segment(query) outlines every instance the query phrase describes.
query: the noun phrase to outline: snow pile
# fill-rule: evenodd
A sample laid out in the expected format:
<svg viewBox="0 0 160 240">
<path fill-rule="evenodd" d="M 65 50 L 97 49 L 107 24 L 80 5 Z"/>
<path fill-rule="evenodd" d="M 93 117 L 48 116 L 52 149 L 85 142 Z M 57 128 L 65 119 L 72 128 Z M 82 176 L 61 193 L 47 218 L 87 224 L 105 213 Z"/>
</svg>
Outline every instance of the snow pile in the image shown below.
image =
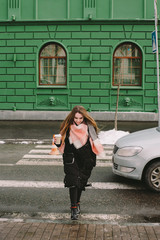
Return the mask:
<svg viewBox="0 0 160 240">
<path fill-rule="evenodd" d="M 101 144 L 115 144 L 116 141 L 120 138 L 128 134 L 129 134 L 129 132 L 121 131 L 117 131 L 114 129 L 107 131 L 100 131 L 98 135 L 98 136 L 100 140 Z"/>
</svg>

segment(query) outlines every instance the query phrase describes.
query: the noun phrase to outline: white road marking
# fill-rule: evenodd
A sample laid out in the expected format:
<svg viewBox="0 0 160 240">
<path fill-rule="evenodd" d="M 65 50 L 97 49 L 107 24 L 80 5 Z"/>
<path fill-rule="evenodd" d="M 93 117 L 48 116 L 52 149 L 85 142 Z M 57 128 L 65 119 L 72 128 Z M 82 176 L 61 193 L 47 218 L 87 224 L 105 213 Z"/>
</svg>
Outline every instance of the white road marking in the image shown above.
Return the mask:
<svg viewBox="0 0 160 240">
<path fill-rule="evenodd" d="M 37 148 L 46 148 L 51 149 L 52 147 L 52 145 L 38 145 L 34 147 Z"/>
<path fill-rule="evenodd" d="M 45 149 L 51 150 L 52 146 L 53 145 L 38 145 L 34 148 L 36 148 L 40 149 L 39 151 L 36 149 L 31 150 L 31 153 L 36 153 L 41 152 L 41 149 Z M 113 153 L 113 148 L 112 148 L 109 146 L 105 146 L 104 149 L 106 155 L 112 155 Z"/>
<path fill-rule="evenodd" d="M 31 165 L 35 166 L 33 165 L 40 166 L 46 166 L 50 165 L 55 166 L 63 166 L 63 164 L 62 160 L 60 161 L 55 161 L 57 160 L 52 161 L 37 159 L 31 159 L 33 160 L 27 159 L 23 159 L 19 160 L 16 164 L 17 165 Z"/>
<path fill-rule="evenodd" d="M 34 158 L 49 159 L 62 159 L 62 155 L 36 155 L 30 154 L 32 155 L 29 154 L 27 154 L 22 157 L 24 158 L 31 159 L 31 158 L 35 159 Z"/>
<path fill-rule="evenodd" d="M 107 160 L 112 160 L 112 155 L 110 154 L 111 155 L 107 155 L 103 157 L 101 157 L 97 156 L 97 160 L 104 160 L 109 161 Z"/>
<path fill-rule="evenodd" d="M 44 149 L 34 149 L 29 152 L 30 153 L 46 153 L 47 154 L 48 153 L 49 154 L 51 150 L 52 149 L 46 149 L 48 150 Z"/>
<path fill-rule="evenodd" d="M 64 188 L 64 183 L 60 181 L 26 181 L 8 180 L 0 180 L 0 187 L 5 188 L 11 188 L 9 187 L 16 188 L 49 188 L 54 189 L 52 188 L 57 188 L 59 189 Z M 91 187 L 87 187 L 87 189 L 104 189 L 108 190 L 119 189 L 134 189 L 139 190 L 137 189 L 142 189 L 142 187 L 137 187 L 131 186 L 127 184 L 118 183 L 110 182 L 93 182 Z"/>
<path fill-rule="evenodd" d="M 24 158 L 31 159 L 31 158 L 35 159 L 33 158 L 49 159 L 62 159 L 62 155 L 51 155 L 47 154 L 45 155 L 35 154 L 27 154 L 22 157 Z M 97 157 L 97 160 L 103 160 L 101 159 L 108 161 L 106 160 L 111 160 L 112 158 L 112 156 L 108 156 L 104 157 L 103 158 L 101 157 Z"/>
<path fill-rule="evenodd" d="M 41 144 L 43 145 L 36 145 L 35 148 L 46 148 L 51 149 L 52 145 L 45 145 Z M 109 150 L 113 151 L 113 147 L 115 146 L 112 145 L 104 145 L 103 148 Z"/>
<path fill-rule="evenodd" d="M 0 166 L 15 166 L 15 164 L 9 164 L 3 163 L 5 164 L 1 163 Z"/>
<path fill-rule="evenodd" d="M 46 161 L 44 161 L 40 159 L 34 159 L 36 160 L 32 159 L 33 160 L 27 159 L 22 159 L 15 164 L 17 165 L 31 165 L 35 166 L 33 165 L 39 166 L 37 165 L 42 166 L 63 166 L 63 162 L 61 161 L 55 161 L 57 160 L 51 161 L 44 160 Z M 108 162 L 98 162 L 98 160 L 96 166 L 99 167 L 112 167 L 112 163 Z M 6 164 L 0 164 L 3 166 L 9 166 Z"/>
<path fill-rule="evenodd" d="M 113 151 L 108 150 L 104 150 L 104 155 L 108 156 L 106 157 L 113 155 Z"/>
<path fill-rule="evenodd" d="M 15 164 L 18 165 L 39 165 L 43 166 L 48 165 L 57 166 L 61 166 L 63 165 L 62 160 L 62 154 L 55 155 L 51 155 L 49 154 L 51 150 L 52 145 L 37 145 L 34 149 L 30 150 L 28 154 L 25 154 L 22 159 L 21 159 Z M 107 151 L 109 150 L 105 151 L 106 155 L 105 157 L 97 157 L 97 166 L 100 167 L 105 167 L 112 166 L 111 162 L 112 158 L 112 151 Z M 10 166 L 7 164 L 0 164 L 0 165 L 5 166 Z"/>
<path fill-rule="evenodd" d="M 96 167 L 112 167 L 113 164 L 112 163 L 107 161 L 108 162 L 101 162 L 97 161 L 96 163 Z"/>
<path fill-rule="evenodd" d="M 29 153 L 37 153 L 35 154 L 44 153 L 49 154 L 51 150 L 52 149 L 46 149 L 48 150 L 44 149 L 33 149 L 32 151 L 31 149 Z M 112 151 L 105 151 L 105 153 L 108 157 L 108 155 L 111 156 L 112 155 Z"/>
</svg>

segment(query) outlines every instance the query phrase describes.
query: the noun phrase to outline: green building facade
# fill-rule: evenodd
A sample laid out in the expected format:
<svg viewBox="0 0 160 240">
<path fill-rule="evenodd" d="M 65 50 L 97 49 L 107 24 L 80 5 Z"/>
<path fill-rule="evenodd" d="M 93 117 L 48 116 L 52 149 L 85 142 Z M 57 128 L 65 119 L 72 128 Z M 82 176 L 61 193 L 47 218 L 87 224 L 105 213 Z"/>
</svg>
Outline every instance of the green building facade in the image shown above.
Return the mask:
<svg viewBox="0 0 160 240">
<path fill-rule="evenodd" d="M 154 29 L 154 0 L 148 0 L 47 0 L 0 0 L 0 110 L 58 111 L 66 111 L 71 110 L 73 106 L 81 104 L 90 111 L 115 111 L 116 107 L 118 85 L 120 86 L 119 99 L 119 111 L 152 112 L 157 112 L 157 87 L 156 64 L 156 55 L 152 53 L 152 41 L 151 34 Z"/>
</svg>

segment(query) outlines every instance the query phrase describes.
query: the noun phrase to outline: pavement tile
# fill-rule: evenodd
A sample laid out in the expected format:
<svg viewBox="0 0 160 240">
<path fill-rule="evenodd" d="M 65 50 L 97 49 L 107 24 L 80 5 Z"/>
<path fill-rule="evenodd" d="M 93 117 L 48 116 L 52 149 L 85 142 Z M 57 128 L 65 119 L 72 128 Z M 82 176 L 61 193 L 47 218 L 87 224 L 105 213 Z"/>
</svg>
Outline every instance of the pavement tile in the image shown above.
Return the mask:
<svg viewBox="0 0 160 240">
<path fill-rule="evenodd" d="M 153 240 L 157 240 L 157 238 L 155 234 L 154 229 L 152 227 L 148 226 L 146 229 L 147 234 L 148 238 Z"/>
<path fill-rule="evenodd" d="M 55 224 L 55 228 L 54 226 L 51 236 L 52 237 L 48 240 L 53 240 L 58 239 L 56 240 L 60 239 L 61 235 L 62 237 L 63 235 L 62 231 L 64 226 L 63 224 Z M 40 239 L 43 240 L 43 238 Z"/>
<path fill-rule="evenodd" d="M 148 240 L 149 239 L 147 235 L 146 228 L 143 226 L 137 226 L 137 229 L 141 240 Z"/>
<path fill-rule="evenodd" d="M 110 225 L 104 225 L 104 240 L 112 240 L 112 226 Z"/>
<path fill-rule="evenodd" d="M 78 240 L 84 240 L 86 236 L 87 231 L 87 227 L 88 227 L 85 223 L 84 225 L 80 225 L 78 233 Z"/>
<path fill-rule="evenodd" d="M 79 224 L 75 222 L 72 224 L 44 223 L 27 223 L 17 222 L 11 223 L 13 222 L 0 222 L 0 240 L 160 240 L 160 226 L 152 225 L 133 225 L 125 226 L 106 224 Z"/>
<path fill-rule="evenodd" d="M 120 230 L 121 231 L 120 235 L 121 234 L 122 237 L 123 235 L 123 240 L 127 240 L 131 239 L 131 238 L 128 226 L 122 226 Z"/>
<path fill-rule="evenodd" d="M 96 240 L 103 240 L 103 234 L 104 232 L 103 225 L 96 225 L 96 229 L 95 236 Z"/>
<path fill-rule="evenodd" d="M 87 233 L 86 234 L 86 238 L 89 239 L 94 239 L 96 230 L 96 225 L 95 224 L 92 224 L 88 225 Z"/>
<path fill-rule="evenodd" d="M 129 229 L 130 235 L 132 240 L 140 240 L 139 233 L 138 235 L 137 227 L 135 226 L 130 226 L 128 227 Z"/>
<path fill-rule="evenodd" d="M 112 232 L 113 238 L 115 240 L 121 240 L 121 234 L 119 226 L 115 226 L 115 224 L 112 228 Z"/>
<path fill-rule="evenodd" d="M 154 226 L 154 228 L 153 228 L 155 233 L 159 240 L 160 238 L 160 226 Z"/>
<path fill-rule="evenodd" d="M 68 239 L 73 240 L 77 239 L 79 229 L 79 225 L 77 224 L 73 225 L 69 225 L 70 227 L 70 231 L 68 237 Z"/>
</svg>

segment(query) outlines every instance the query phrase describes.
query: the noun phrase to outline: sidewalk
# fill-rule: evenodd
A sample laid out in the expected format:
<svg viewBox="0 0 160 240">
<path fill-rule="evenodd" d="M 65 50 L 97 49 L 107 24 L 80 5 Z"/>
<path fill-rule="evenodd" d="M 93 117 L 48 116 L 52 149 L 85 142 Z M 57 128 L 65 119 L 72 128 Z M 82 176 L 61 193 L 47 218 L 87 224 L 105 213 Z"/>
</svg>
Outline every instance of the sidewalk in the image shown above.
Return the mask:
<svg viewBox="0 0 160 240">
<path fill-rule="evenodd" d="M 9 222 L 0 222 L 0 240 L 160 240 L 160 226 L 152 225 L 151 226 L 147 225 L 124 225 L 124 226 L 105 224 L 77 224 L 75 221 L 71 224 L 46 223 L 35 222 L 31 223 L 13 222 L 7 223 Z"/>
</svg>

